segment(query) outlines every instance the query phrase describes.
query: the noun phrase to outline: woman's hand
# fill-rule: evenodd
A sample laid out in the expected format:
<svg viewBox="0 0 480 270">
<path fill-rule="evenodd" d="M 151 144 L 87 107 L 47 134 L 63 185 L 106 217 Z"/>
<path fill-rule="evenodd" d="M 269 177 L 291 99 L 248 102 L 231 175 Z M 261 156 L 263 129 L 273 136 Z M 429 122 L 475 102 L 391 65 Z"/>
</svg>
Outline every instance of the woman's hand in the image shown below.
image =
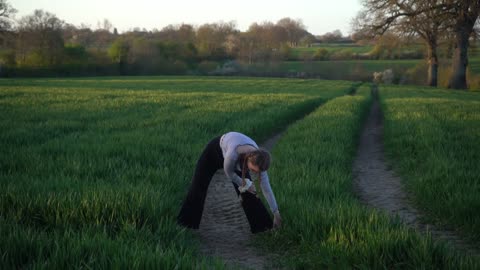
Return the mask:
<svg viewBox="0 0 480 270">
<path fill-rule="evenodd" d="M 245 179 L 245 184 L 241 186 L 238 187 L 238 190 L 242 193 L 247 192 L 245 191 L 250 191 L 250 190 L 253 186 L 253 190 L 255 188 L 252 181 L 250 179 L 246 178 Z"/>
<path fill-rule="evenodd" d="M 281 227 L 282 219 L 278 210 L 274 212 L 273 228 L 279 228 Z"/>
<path fill-rule="evenodd" d="M 248 189 L 248 193 L 249 192 L 253 194 L 256 194 L 256 190 L 255 185 L 252 184 Z"/>
</svg>

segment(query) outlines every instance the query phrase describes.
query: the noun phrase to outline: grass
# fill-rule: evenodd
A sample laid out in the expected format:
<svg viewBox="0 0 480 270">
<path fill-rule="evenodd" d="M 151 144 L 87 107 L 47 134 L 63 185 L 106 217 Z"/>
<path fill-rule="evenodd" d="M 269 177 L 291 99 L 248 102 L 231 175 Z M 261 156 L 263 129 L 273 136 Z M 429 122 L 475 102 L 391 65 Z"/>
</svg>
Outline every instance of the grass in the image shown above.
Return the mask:
<svg viewBox="0 0 480 270">
<path fill-rule="evenodd" d="M 374 45 L 360 45 L 353 43 L 326 43 L 314 45 L 310 47 L 298 47 L 292 49 L 292 56 L 298 59 L 301 59 L 311 57 L 320 49 L 327 51 L 330 56 L 335 55 L 363 55 L 364 57 L 370 54 L 375 53 L 375 49 L 376 49 Z M 413 59 L 418 59 L 419 55 L 424 49 L 424 44 L 412 44 L 410 45 L 400 45 L 399 47 L 390 49 L 398 56 L 404 54 L 403 58 L 410 56 L 415 58 Z"/>
<path fill-rule="evenodd" d="M 337 43 L 331 44 L 325 44 L 317 45 L 309 47 L 297 47 L 292 49 L 292 54 L 296 57 L 307 56 L 305 55 L 312 56 L 318 49 L 325 49 L 331 53 L 335 52 L 344 51 L 348 50 L 353 53 L 363 54 L 371 51 L 374 46 L 368 45 L 345 44 Z"/>
<path fill-rule="evenodd" d="M 194 233 L 176 226 L 175 218 L 187 190 L 196 160 L 206 142 L 213 137 L 230 130 L 244 132 L 260 142 L 312 111 L 304 120 L 295 123 L 286 131 L 273 151 L 274 162 L 269 172 L 284 222 L 283 229 L 257 236 L 256 244 L 283 255 L 278 262 L 289 269 L 357 268 L 366 269 L 404 268 L 439 269 L 479 269 L 479 258 L 468 257 L 404 227 L 400 222 L 360 205 L 352 193 L 352 164 L 362 123 L 370 103 L 369 86 L 362 86 L 353 97 L 348 95 L 354 87 L 352 82 L 336 81 L 251 78 L 161 77 L 112 77 L 104 78 L 0 80 L 0 269 L 24 268 L 31 269 L 99 268 L 224 269 L 223 261 L 213 258 L 206 258 L 198 253 L 198 240 Z M 433 118 L 449 129 L 439 129 L 434 125 L 415 135 L 428 135 L 430 129 L 439 133 L 429 137 L 449 137 L 447 151 L 456 159 L 457 138 L 464 147 L 472 147 L 471 166 L 478 149 L 469 139 L 478 139 L 477 96 L 465 93 L 423 90 L 406 91 L 392 87 L 381 91 L 388 118 L 393 111 L 409 119 L 408 131 L 413 132 L 419 123 L 415 117 L 421 114 L 418 110 L 428 107 L 411 101 L 424 98 L 423 103 L 433 101 L 441 105 Z M 453 162 L 455 169 L 466 173 L 478 173 Z M 425 161 L 429 157 L 413 155 L 412 160 Z M 408 132 L 395 124 L 389 130 Z M 465 193 L 466 204 L 476 195 Z M 435 159 L 448 165 L 451 160 Z M 399 155 L 401 164 L 408 156 Z"/>
<path fill-rule="evenodd" d="M 380 213 L 361 206 L 352 193 L 352 165 L 356 150 L 356 142 L 370 102 L 369 88 L 364 86 L 357 91 L 357 95 L 336 98 L 323 105 L 304 119 L 288 129 L 272 152 L 275 159 L 271 172 L 272 183 L 284 221 L 283 229 L 263 235 L 257 239 L 257 243 L 267 249 L 281 254 L 279 264 L 287 269 L 470 269 L 478 269 L 480 262 L 477 258 L 470 257 L 454 252 L 441 243 L 434 243 L 430 237 L 421 236 L 403 226 L 398 220 L 393 220 Z"/>
<path fill-rule="evenodd" d="M 399 76 L 405 72 L 406 70 L 414 67 L 423 60 L 347 60 L 345 61 L 290 61 L 265 64 L 253 64 L 245 67 L 250 73 L 260 75 L 289 75 L 296 76 L 299 74 L 303 73 L 307 75 L 326 79 L 337 80 L 341 79 L 358 80 L 371 81 L 373 77 L 373 72 L 380 72 L 388 69 L 392 69 L 395 75 Z"/>
<path fill-rule="evenodd" d="M 475 57 L 469 58 L 469 68 L 473 75 L 474 74 L 480 74 L 480 57 L 476 56 L 478 57 Z"/>
<path fill-rule="evenodd" d="M 480 241 L 480 184 L 479 180 L 480 170 L 478 164 L 480 149 L 480 94 L 419 87 L 404 87 L 386 86 L 381 88 L 382 105 L 385 112 L 385 144 L 392 164 L 401 174 L 419 207 L 428 213 L 431 221 L 449 227 L 456 228 L 466 237 L 475 241 Z"/>
<path fill-rule="evenodd" d="M 218 260 L 204 257 L 198 254 L 198 240 L 192 233 L 176 226 L 175 218 L 188 187 L 195 162 L 206 142 L 213 137 L 230 130 L 244 132 L 261 141 L 331 98 L 342 95 L 349 91 L 353 83 L 312 80 L 176 77 L 120 78 L 36 79 L 0 80 L 0 269 L 126 268 L 131 269 L 157 268 L 162 269 L 223 269 L 223 263 Z"/>
</svg>

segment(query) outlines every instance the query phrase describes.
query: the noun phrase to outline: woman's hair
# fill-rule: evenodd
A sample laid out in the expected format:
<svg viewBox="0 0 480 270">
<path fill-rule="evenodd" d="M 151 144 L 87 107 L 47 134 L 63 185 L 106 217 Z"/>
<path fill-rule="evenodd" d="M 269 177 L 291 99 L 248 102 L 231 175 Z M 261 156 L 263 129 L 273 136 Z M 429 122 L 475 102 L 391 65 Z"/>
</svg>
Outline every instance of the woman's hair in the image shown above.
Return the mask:
<svg viewBox="0 0 480 270">
<path fill-rule="evenodd" d="M 248 169 L 248 165 L 247 162 L 249 161 L 253 164 L 259 167 L 260 172 L 258 173 L 259 181 L 260 183 L 261 181 L 261 172 L 264 171 L 268 170 L 270 165 L 271 159 L 270 153 L 266 150 L 262 148 L 260 148 L 256 150 L 245 154 L 241 154 L 240 157 L 240 161 L 243 161 L 242 172 L 242 179 L 243 183 L 245 182 L 245 178 L 246 170 Z"/>
</svg>

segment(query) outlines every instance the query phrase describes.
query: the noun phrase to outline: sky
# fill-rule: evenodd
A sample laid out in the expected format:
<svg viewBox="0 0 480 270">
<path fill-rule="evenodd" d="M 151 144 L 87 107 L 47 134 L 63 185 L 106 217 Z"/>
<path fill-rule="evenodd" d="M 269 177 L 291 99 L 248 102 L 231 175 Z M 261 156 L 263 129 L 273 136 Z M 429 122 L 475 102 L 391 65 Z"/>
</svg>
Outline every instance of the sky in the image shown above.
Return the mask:
<svg viewBox="0 0 480 270">
<path fill-rule="evenodd" d="M 15 17 L 19 19 L 24 16 L 33 14 L 34 9 L 42 9 L 51 13 L 68 23 L 78 26 L 82 23 L 88 25 L 93 29 L 97 28 L 97 22 L 108 19 L 120 33 L 138 27 L 142 29 L 152 30 L 155 28 L 159 30 L 168 25 L 173 25 L 185 23 L 197 26 L 207 23 L 235 21 L 238 30 L 246 31 L 253 22 L 261 23 L 266 21 L 275 22 L 287 16 L 293 19 L 301 19 L 309 32 L 315 35 L 321 35 L 338 29 L 345 35 L 350 33 L 350 24 L 351 20 L 361 8 L 361 0 L 291 0 L 287 1 L 281 0 L 245 0 L 233 1 L 221 0 L 200 0 L 196 1 L 174 0 L 165 1 L 159 0 L 75 0 L 7 0 L 18 12 Z"/>
</svg>

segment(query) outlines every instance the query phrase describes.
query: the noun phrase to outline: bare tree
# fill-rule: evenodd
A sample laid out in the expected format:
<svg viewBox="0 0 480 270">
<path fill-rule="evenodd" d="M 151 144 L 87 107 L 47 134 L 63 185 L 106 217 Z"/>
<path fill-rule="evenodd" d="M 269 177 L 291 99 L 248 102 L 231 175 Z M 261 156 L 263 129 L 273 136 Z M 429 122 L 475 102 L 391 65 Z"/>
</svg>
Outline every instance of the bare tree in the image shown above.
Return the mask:
<svg viewBox="0 0 480 270">
<path fill-rule="evenodd" d="M 14 21 L 13 22 L 13 17 L 17 10 L 12 7 L 8 2 L 7 0 L 0 0 L 0 32 L 3 32 L 11 29 L 13 25 Z"/>
<path fill-rule="evenodd" d="M 267 61 L 270 57 L 272 53 L 272 50 L 279 48 L 279 46 L 276 42 L 273 37 L 274 32 L 270 30 L 274 27 L 273 23 L 269 22 L 265 22 L 261 24 L 255 23 L 251 24 L 248 30 L 243 36 L 243 43 L 241 47 L 241 54 L 242 58 L 248 60 L 249 64 L 260 60 L 263 61 Z"/>
<path fill-rule="evenodd" d="M 277 23 L 277 25 L 285 29 L 287 36 L 288 42 L 291 47 L 295 47 L 299 45 L 301 39 L 308 33 L 305 26 L 301 20 L 294 20 L 290 18 L 286 18 L 280 19 Z"/>
<path fill-rule="evenodd" d="M 425 43 L 427 48 L 428 74 L 427 84 L 431 86 L 437 86 L 438 76 L 438 57 L 437 48 L 441 35 L 447 26 L 444 8 L 439 0 L 392 0 L 388 1 L 378 0 L 364 0 L 363 3 L 364 8 L 355 19 L 353 23 L 353 28 L 358 32 L 364 34 L 369 33 L 374 36 L 377 35 L 383 35 L 388 31 L 403 37 L 408 37 L 414 35 L 420 36 Z"/>
<path fill-rule="evenodd" d="M 224 58 L 226 53 L 225 43 L 227 38 L 229 35 L 237 32 L 235 22 L 230 22 L 226 23 L 220 22 L 221 23 L 206 24 L 202 25 L 197 29 L 196 34 L 196 45 L 198 49 L 199 55 L 203 57 L 213 59 Z"/>
<path fill-rule="evenodd" d="M 62 27 L 64 26 L 64 22 L 51 13 L 40 10 L 35 10 L 33 15 L 25 16 L 19 21 L 17 42 L 18 42 L 20 62 L 25 63 L 26 57 L 29 56 L 33 61 L 26 64 L 43 65 L 47 65 L 49 66 L 57 64 L 61 61 L 64 45 L 62 34 Z"/>
<path fill-rule="evenodd" d="M 16 10 L 5 0 L 0 0 L 0 48 L 3 47 L 12 47 L 12 45 L 11 45 L 14 41 L 13 34 L 11 31 L 13 27 L 14 23 L 14 19 L 13 18 L 17 10 Z"/>
<path fill-rule="evenodd" d="M 155 36 L 158 37 L 159 40 L 180 43 L 193 43 L 195 40 L 195 30 L 192 25 L 186 24 L 183 24 L 179 25 L 169 25 L 165 27 L 159 32 L 155 32 Z"/>
<path fill-rule="evenodd" d="M 365 10 L 357 17 L 356 22 L 363 21 L 368 23 L 363 25 L 381 34 L 388 30 L 393 30 L 399 33 L 415 32 L 426 42 L 428 51 L 429 73 L 429 85 L 435 86 L 438 66 L 438 58 L 436 50 L 441 35 L 446 34 L 454 35 L 454 48 L 452 64 L 452 74 L 449 80 L 449 88 L 462 89 L 467 89 L 466 72 L 468 64 L 468 54 L 469 40 L 474 31 L 474 27 L 480 13 L 480 0 L 391 0 L 387 1 L 377 0 L 364 0 L 363 3 Z"/>
<path fill-rule="evenodd" d="M 105 18 L 102 22 L 98 21 L 97 24 L 97 30 L 103 30 L 109 32 L 110 32 L 110 31 L 113 27 L 113 25 L 109 20 Z"/>
<path fill-rule="evenodd" d="M 455 42 L 452 63 L 452 74 L 449 80 L 448 88 L 459 89 L 467 89 L 466 73 L 468 64 L 468 55 L 469 39 L 474 31 L 474 27 L 480 12 L 480 1 L 476 0 L 459 0 L 455 1 L 451 0 L 444 1 L 449 5 L 448 13 L 451 21 L 452 21 L 452 27 L 455 34 Z"/>
<path fill-rule="evenodd" d="M 326 42 L 338 42 L 342 37 L 343 36 L 340 30 L 336 29 L 338 30 L 336 30 L 332 32 L 328 32 L 323 35 L 324 36 L 319 37 L 320 40 Z"/>
</svg>

